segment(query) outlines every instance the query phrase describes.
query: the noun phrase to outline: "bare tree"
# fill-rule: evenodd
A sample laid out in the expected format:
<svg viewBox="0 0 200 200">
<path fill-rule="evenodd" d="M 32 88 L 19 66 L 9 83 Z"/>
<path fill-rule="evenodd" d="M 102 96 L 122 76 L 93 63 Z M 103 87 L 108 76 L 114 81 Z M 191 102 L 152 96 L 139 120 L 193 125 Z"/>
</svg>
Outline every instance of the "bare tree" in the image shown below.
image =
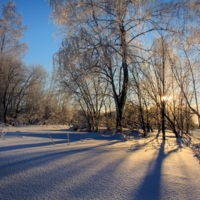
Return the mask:
<svg viewBox="0 0 200 200">
<path fill-rule="evenodd" d="M 15 4 L 11 1 L 8 1 L 8 3 L 4 4 L 3 3 L 2 16 L 0 19 L 0 97 L 1 101 L 0 106 L 4 108 L 4 120 L 6 120 L 6 115 L 8 107 L 8 104 L 10 104 L 11 98 L 7 99 L 8 95 L 7 95 L 9 91 L 9 93 L 13 93 L 13 91 L 17 86 L 19 83 L 19 78 L 15 87 L 13 84 L 12 89 L 11 88 L 7 86 L 15 83 L 8 83 L 11 78 L 13 82 L 13 80 L 14 75 L 16 78 L 16 73 L 20 73 L 18 71 L 13 68 L 19 68 L 20 62 L 20 56 L 25 52 L 27 48 L 26 44 L 20 42 L 20 40 L 23 36 L 23 34 L 26 29 L 27 28 L 22 26 L 22 17 L 19 13 L 18 15 Z"/>
<path fill-rule="evenodd" d="M 140 125 L 143 130 L 144 137 L 148 136 L 147 135 L 147 130 L 146 128 L 144 114 L 145 116 L 144 107 L 146 100 L 144 97 L 144 91 L 146 91 L 142 89 L 142 80 L 143 74 L 142 74 L 140 69 L 141 69 L 140 65 L 138 63 L 138 66 L 133 66 L 130 70 L 132 79 L 131 80 L 131 85 L 135 94 L 136 94 L 137 98 L 138 105 L 139 109 L 140 116 L 139 117 L 140 121 Z"/>
<path fill-rule="evenodd" d="M 55 78 L 60 84 L 63 89 L 61 90 L 70 94 L 74 99 L 79 104 L 82 111 L 88 124 L 89 130 L 98 131 L 99 124 L 101 111 L 104 101 L 105 97 L 108 87 L 108 83 L 103 81 L 100 77 L 98 73 L 95 74 L 90 71 L 87 66 L 90 65 L 90 61 L 86 61 L 83 57 L 78 57 L 72 52 L 71 52 L 69 47 L 68 52 L 65 48 L 61 54 L 61 50 L 54 58 L 54 61 L 57 60 L 58 66 L 55 68 L 56 72 Z M 61 61 L 62 65 L 58 65 Z M 65 53 L 67 52 L 67 56 Z"/>
<path fill-rule="evenodd" d="M 24 38 L 23 37 L 24 31 L 25 31 L 27 27 L 26 26 L 22 26 L 22 18 L 21 14 L 18 14 L 17 12 L 15 3 L 9 0 L 7 4 L 3 4 L 2 16 L 0 19 L 0 71 L 1 76 L 3 73 L 2 68 L 4 68 L 3 64 L 2 63 L 5 57 L 5 59 L 9 56 L 16 57 L 20 58 L 19 57 L 25 52 L 27 48 L 26 44 L 20 42 L 20 39 Z"/>
<path fill-rule="evenodd" d="M 4 113 L 3 116 L 4 122 L 7 122 L 7 113 L 13 99 L 16 95 L 16 91 L 20 86 L 22 82 L 22 78 L 21 74 L 23 69 L 22 70 L 22 66 L 20 62 L 13 61 L 10 57 L 9 60 L 6 60 L 6 68 L 7 69 L 3 70 L 4 75 L 1 80 L 3 82 L 1 90 L 1 103 L 4 109 Z"/>
<path fill-rule="evenodd" d="M 160 110 L 160 114 L 158 114 L 160 117 L 160 121 L 158 118 L 159 132 L 160 130 L 160 124 L 162 129 L 163 139 L 165 139 L 165 128 L 167 122 L 168 128 L 172 129 L 176 136 L 176 137 L 180 137 L 178 135 L 175 119 L 176 119 L 176 114 L 177 113 L 173 112 L 175 118 L 172 119 L 168 111 L 169 105 L 172 105 L 169 100 L 171 100 L 171 96 L 174 99 L 175 96 L 173 96 L 175 90 L 173 82 L 175 81 L 173 75 L 171 68 L 172 66 L 171 60 L 174 56 L 173 51 L 173 47 L 168 45 L 172 43 L 172 38 L 170 35 L 166 35 L 161 34 L 155 41 L 152 47 L 152 51 L 150 54 L 150 59 L 146 68 L 141 68 L 143 69 L 142 73 L 146 78 L 145 84 L 142 86 L 143 88 L 157 107 L 157 110 Z M 172 111 L 171 107 L 170 107 L 171 111 Z"/>
<path fill-rule="evenodd" d="M 196 48 L 190 44 L 186 44 L 185 42 L 181 41 L 181 43 L 179 43 L 179 52 L 180 50 L 182 56 L 177 56 L 177 60 L 171 60 L 172 64 L 177 66 L 173 68 L 172 68 L 174 76 L 176 82 L 180 88 L 182 93 L 182 95 L 191 111 L 193 113 L 197 116 L 198 120 L 198 126 L 200 126 L 200 121 L 199 100 L 199 92 L 200 92 L 199 88 L 200 84 L 199 77 L 199 62 L 198 53 Z"/>
</svg>

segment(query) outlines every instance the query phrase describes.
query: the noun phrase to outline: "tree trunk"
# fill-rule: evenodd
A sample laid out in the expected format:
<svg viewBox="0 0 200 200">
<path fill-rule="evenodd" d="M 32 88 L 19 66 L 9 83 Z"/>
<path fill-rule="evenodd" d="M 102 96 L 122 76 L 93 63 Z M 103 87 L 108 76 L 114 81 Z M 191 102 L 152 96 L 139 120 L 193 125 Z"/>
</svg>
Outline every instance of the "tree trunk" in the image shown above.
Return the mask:
<svg viewBox="0 0 200 200">
<path fill-rule="evenodd" d="M 122 125 L 123 127 L 122 122 L 123 112 L 126 101 L 128 86 L 128 70 L 126 62 L 124 62 L 122 63 L 124 74 L 123 84 L 122 88 L 121 95 L 117 95 L 116 92 L 114 92 L 116 108 L 116 116 L 117 114 L 116 121 L 116 126 L 117 132 L 122 132 Z"/>
<path fill-rule="evenodd" d="M 162 103 L 161 112 L 162 126 L 162 137 L 164 141 L 166 139 L 165 132 L 165 102 L 164 101 L 160 102 Z"/>
<path fill-rule="evenodd" d="M 4 117 L 3 115 L 4 123 L 7 123 L 7 109 L 5 109 L 4 112 Z"/>
<path fill-rule="evenodd" d="M 127 55 L 127 51 L 126 36 L 126 32 L 122 23 L 122 18 L 121 21 L 119 24 L 120 33 L 121 41 L 121 48 L 122 62 L 123 80 L 121 94 L 119 94 L 118 102 L 117 117 L 117 122 L 116 126 L 117 130 L 118 131 L 122 132 L 122 124 L 123 110 L 126 102 L 128 86 L 129 79 L 128 78 L 128 72 Z"/>
<path fill-rule="evenodd" d="M 176 127 L 172 120 L 165 114 L 167 113 L 164 113 L 165 116 L 171 126 L 172 130 L 176 137 L 177 138 L 181 137 L 180 136 L 178 132 L 177 130 L 176 132 Z"/>
<path fill-rule="evenodd" d="M 117 117 L 116 115 L 116 128 L 117 132 L 122 132 L 122 112 L 123 114 L 122 107 L 119 105 L 115 105 L 117 106 L 116 113 Z"/>
</svg>

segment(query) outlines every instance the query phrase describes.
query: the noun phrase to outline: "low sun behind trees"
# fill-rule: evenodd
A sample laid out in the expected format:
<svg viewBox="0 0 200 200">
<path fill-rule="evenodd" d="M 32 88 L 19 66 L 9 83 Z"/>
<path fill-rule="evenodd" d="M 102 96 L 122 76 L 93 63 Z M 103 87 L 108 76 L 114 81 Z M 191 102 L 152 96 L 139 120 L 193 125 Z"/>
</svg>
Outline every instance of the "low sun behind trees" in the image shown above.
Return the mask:
<svg viewBox="0 0 200 200">
<path fill-rule="evenodd" d="M 96 104 L 103 108 L 107 104 L 108 96 L 111 96 L 115 105 L 111 110 L 116 112 L 116 124 L 114 128 L 117 132 L 121 132 L 123 127 L 127 127 L 130 122 L 126 121 L 128 115 L 123 111 L 131 104 L 127 104 L 127 100 L 132 103 L 134 109 L 132 113 L 135 125 L 143 129 L 144 137 L 151 127 L 162 129 L 163 137 L 165 139 L 165 126 L 173 131 L 177 137 L 193 127 L 192 117 L 193 113 L 199 117 L 198 98 L 199 98 L 198 61 L 198 45 L 195 38 L 198 36 L 199 6 L 199 2 L 194 0 L 188 1 L 162 1 L 138 0 L 134 1 L 120 0 L 113 1 L 109 0 L 104 1 L 94 0 L 90 1 L 86 0 L 79 0 L 75 1 L 65 0 L 50 0 L 50 4 L 52 8 L 52 13 L 51 17 L 63 32 L 63 42 L 59 51 L 55 54 L 54 63 L 55 75 L 64 92 L 68 92 L 77 97 L 74 99 L 80 106 L 87 120 L 89 126 L 96 126 L 98 120 L 93 120 L 101 110 Z M 97 91 L 102 94 L 91 102 L 91 96 L 95 96 Z M 98 89 L 99 85 L 94 85 L 96 79 L 101 85 L 101 89 Z M 90 86 L 94 91 L 88 89 Z M 134 128 L 133 123 L 130 127 Z"/>
<path fill-rule="evenodd" d="M 0 23 L 0 120 L 9 123 L 21 122 L 29 124 L 39 123 L 44 124 L 79 124 L 91 131 L 99 131 L 100 127 L 105 127 L 116 132 L 122 132 L 123 128 L 130 129 L 141 129 L 145 136 L 154 129 L 162 132 L 165 140 L 165 127 L 173 131 L 177 138 L 195 127 L 193 120 L 194 114 L 198 119 L 198 127 L 200 123 L 199 98 L 200 87 L 199 50 L 199 19 L 200 4 L 195 0 L 160 1 L 140 0 L 133 1 L 121 0 L 78 0 L 74 1 L 68 0 L 49 0 L 52 10 L 51 18 L 58 25 L 63 36 L 63 40 L 59 50 L 54 56 L 54 66 L 53 75 L 50 81 L 44 68 L 39 65 L 28 66 L 21 61 L 22 56 L 26 51 L 27 47 L 21 40 L 27 27 L 22 25 L 22 16 L 17 13 L 15 4 L 10 1 L 3 6 L 3 11 Z"/>
</svg>

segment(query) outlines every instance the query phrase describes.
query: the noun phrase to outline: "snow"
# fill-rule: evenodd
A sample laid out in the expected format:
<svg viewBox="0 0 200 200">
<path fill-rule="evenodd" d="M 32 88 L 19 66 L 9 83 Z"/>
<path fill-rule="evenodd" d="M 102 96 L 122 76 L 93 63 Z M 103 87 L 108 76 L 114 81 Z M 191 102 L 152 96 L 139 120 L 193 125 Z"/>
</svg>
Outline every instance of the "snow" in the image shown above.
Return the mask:
<svg viewBox="0 0 200 200">
<path fill-rule="evenodd" d="M 9 130 L 4 139 L 0 139 L 0 199 L 12 200 L 45 199 L 49 200 L 66 199 L 79 199 L 83 200 L 94 199 L 102 200 L 107 199 L 140 200 L 172 199 L 191 200 L 200 198 L 199 182 L 200 180 L 199 172 L 200 168 L 199 161 L 194 155 L 194 150 L 189 146 L 185 146 L 175 139 L 173 134 L 167 132 L 167 139 L 164 143 L 160 138 L 156 139 L 154 133 L 148 139 L 140 138 L 136 138 L 131 141 L 121 142 L 119 134 L 109 138 L 96 133 L 88 133 L 67 131 L 61 127 L 49 127 L 43 128 L 36 126 L 30 127 L 18 127 Z M 67 139 L 67 133 L 69 133 L 70 141 L 70 145 Z"/>
</svg>

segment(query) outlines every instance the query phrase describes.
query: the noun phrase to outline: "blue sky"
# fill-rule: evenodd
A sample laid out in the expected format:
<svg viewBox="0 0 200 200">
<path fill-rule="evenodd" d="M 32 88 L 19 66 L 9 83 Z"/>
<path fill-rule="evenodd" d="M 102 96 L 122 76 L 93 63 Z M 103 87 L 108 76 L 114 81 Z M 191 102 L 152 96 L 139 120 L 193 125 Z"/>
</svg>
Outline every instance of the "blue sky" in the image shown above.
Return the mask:
<svg viewBox="0 0 200 200">
<path fill-rule="evenodd" d="M 53 68 L 52 55 L 58 51 L 61 39 L 57 38 L 57 39 L 53 36 L 58 28 L 49 20 L 49 16 L 51 9 L 48 3 L 48 0 L 11 0 L 16 3 L 17 8 L 17 12 L 22 14 L 23 18 L 23 24 L 28 25 L 28 29 L 25 33 L 23 41 L 27 43 L 29 48 L 26 54 L 23 58 L 24 62 L 29 65 L 34 64 L 40 64 L 46 68 L 50 73 Z M 0 0 L 0 13 L 2 13 L 2 3 L 8 2 L 8 0 Z"/>
</svg>

